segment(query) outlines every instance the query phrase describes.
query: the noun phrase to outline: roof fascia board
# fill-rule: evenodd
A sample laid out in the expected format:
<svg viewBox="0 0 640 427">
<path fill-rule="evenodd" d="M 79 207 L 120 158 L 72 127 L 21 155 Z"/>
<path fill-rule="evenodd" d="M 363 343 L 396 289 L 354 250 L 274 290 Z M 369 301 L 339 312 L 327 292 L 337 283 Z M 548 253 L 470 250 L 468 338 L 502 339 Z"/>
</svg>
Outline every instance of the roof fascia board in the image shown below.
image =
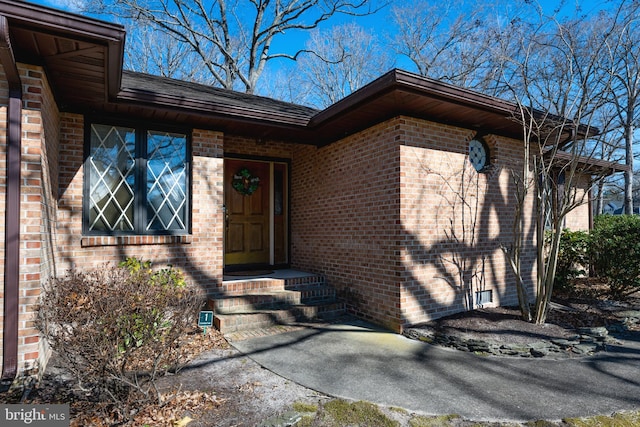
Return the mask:
<svg viewBox="0 0 640 427">
<path fill-rule="evenodd" d="M 517 110 L 516 105 L 503 100 L 421 76 L 401 70 L 393 69 L 377 79 L 322 111 L 312 118 L 310 122 L 310 127 L 317 127 L 365 103 L 370 99 L 374 99 L 394 90 L 408 91 L 434 98 L 459 104 L 502 115 L 506 117 L 513 116 Z"/>
<path fill-rule="evenodd" d="M 585 172 L 591 172 L 595 175 L 610 175 L 616 173 L 625 172 L 630 169 L 631 166 L 611 161 L 579 155 L 574 155 L 565 151 L 558 151 L 553 153 L 544 153 L 548 160 L 559 162 L 558 163 L 568 164 L 572 162 L 576 162 L 580 169 Z"/>
<path fill-rule="evenodd" d="M 66 34 L 72 34 L 76 36 L 82 36 L 91 39 L 99 39 L 105 42 L 123 42 L 125 30 L 123 26 L 119 24 L 115 24 L 51 8 L 22 1 L 4 0 L 0 0 L 0 13 L 10 19 L 19 20 L 32 27 L 53 30 Z"/>
</svg>

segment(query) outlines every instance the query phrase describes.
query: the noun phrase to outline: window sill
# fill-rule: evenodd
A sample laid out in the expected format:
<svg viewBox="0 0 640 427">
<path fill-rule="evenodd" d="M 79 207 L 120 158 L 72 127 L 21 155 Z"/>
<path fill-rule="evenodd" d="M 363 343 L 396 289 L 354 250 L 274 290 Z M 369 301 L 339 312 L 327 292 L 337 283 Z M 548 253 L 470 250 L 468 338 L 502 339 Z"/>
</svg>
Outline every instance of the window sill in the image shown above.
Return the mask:
<svg viewBox="0 0 640 427">
<path fill-rule="evenodd" d="M 188 244 L 192 243 L 192 235 L 135 235 L 133 236 L 86 236 L 81 238 L 81 247 L 116 246 L 127 246 L 150 245 L 175 244 Z"/>
</svg>

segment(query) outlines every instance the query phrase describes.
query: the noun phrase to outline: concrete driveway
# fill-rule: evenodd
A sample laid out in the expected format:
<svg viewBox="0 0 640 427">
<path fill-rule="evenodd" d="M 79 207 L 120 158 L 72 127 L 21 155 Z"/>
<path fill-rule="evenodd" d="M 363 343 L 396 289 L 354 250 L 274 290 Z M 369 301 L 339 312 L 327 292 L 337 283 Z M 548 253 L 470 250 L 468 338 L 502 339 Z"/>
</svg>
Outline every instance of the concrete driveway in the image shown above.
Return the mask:
<svg viewBox="0 0 640 427">
<path fill-rule="evenodd" d="M 622 410 L 640 409 L 640 334 L 626 337 L 621 345 L 589 357 L 561 360 L 484 357 L 434 346 L 382 330 L 359 320 L 350 320 L 342 323 L 307 328 L 303 330 L 234 342 L 233 346 L 264 367 L 301 385 L 332 396 L 357 400 L 364 400 L 383 405 L 404 408 L 410 411 L 429 415 L 458 414 L 468 419 L 482 421 L 522 421 L 542 419 L 552 420 L 611 413 Z"/>
</svg>

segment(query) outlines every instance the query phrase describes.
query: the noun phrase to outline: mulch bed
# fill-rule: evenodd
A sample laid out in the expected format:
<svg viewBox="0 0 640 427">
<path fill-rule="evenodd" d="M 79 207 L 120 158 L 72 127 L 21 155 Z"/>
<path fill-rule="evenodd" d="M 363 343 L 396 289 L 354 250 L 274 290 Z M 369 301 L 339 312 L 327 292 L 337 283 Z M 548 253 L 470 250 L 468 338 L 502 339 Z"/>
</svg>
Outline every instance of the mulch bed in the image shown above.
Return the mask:
<svg viewBox="0 0 640 427">
<path fill-rule="evenodd" d="M 640 310 L 640 291 L 622 301 L 611 300 L 607 295 L 606 287 L 598 283 L 591 282 L 586 279 L 570 292 L 557 292 L 545 324 L 539 325 L 522 320 L 519 307 L 482 308 L 445 317 L 415 327 L 426 328 L 445 334 L 463 338 L 515 344 L 525 344 L 540 340 L 565 339 L 575 336 L 577 328 L 608 327 L 622 323 L 619 313 Z M 626 331 L 640 332 L 638 324 L 624 326 Z"/>
</svg>

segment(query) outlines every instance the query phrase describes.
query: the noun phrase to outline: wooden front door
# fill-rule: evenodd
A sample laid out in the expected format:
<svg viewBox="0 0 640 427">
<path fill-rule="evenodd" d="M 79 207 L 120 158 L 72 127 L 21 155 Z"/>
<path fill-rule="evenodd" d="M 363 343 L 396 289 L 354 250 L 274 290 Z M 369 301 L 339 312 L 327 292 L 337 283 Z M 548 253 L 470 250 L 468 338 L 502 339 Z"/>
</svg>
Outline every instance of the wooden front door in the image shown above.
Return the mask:
<svg viewBox="0 0 640 427">
<path fill-rule="evenodd" d="M 224 175 L 225 189 L 226 224 L 225 237 L 225 266 L 270 264 L 272 251 L 271 232 L 272 221 L 271 204 L 271 164 L 266 162 L 232 159 L 225 159 L 225 171 Z"/>
</svg>

